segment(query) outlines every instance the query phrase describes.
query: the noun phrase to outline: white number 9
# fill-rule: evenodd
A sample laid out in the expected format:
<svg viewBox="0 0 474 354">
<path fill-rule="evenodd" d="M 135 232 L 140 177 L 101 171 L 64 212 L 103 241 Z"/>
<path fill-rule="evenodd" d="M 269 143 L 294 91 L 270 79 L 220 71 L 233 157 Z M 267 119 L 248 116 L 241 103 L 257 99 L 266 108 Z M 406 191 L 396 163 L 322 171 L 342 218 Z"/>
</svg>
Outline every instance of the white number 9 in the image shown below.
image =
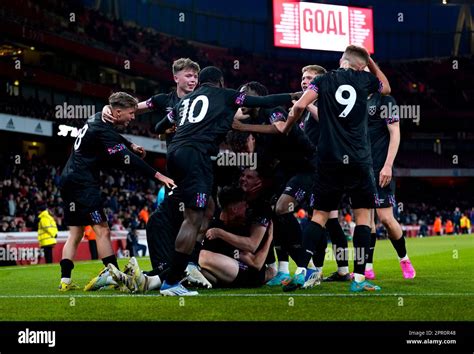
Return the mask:
<svg viewBox="0 0 474 354">
<path fill-rule="evenodd" d="M 345 118 L 350 112 L 354 106 L 356 101 L 357 95 L 357 94 L 354 88 L 350 85 L 340 85 L 335 94 L 335 97 L 338 103 L 342 104 L 340 105 L 345 105 L 346 107 L 343 111 L 339 116 Z M 347 98 L 343 98 L 342 93 L 344 92 L 349 92 L 349 97 Z"/>
</svg>

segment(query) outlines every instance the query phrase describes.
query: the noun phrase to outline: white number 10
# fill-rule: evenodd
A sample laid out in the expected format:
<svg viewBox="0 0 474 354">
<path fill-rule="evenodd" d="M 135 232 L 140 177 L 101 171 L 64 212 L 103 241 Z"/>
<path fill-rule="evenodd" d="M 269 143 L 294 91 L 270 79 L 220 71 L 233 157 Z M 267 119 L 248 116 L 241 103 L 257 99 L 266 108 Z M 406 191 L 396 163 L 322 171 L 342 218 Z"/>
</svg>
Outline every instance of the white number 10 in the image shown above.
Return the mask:
<svg viewBox="0 0 474 354">
<path fill-rule="evenodd" d="M 343 111 L 339 116 L 345 118 L 350 112 L 354 106 L 356 101 L 357 94 L 354 88 L 350 85 L 340 85 L 335 94 L 335 97 L 338 103 L 342 104 L 340 105 L 345 105 L 346 107 Z M 342 93 L 344 92 L 349 92 L 349 97 L 347 98 L 343 98 Z"/>
<path fill-rule="evenodd" d="M 185 99 L 182 104 L 184 105 L 183 109 L 182 118 L 179 124 L 180 126 L 183 125 L 186 119 L 191 123 L 197 123 L 201 121 L 205 116 L 208 110 L 209 106 L 209 101 L 207 96 L 203 95 L 200 95 L 195 98 L 190 107 L 189 106 L 190 99 Z M 199 101 L 202 101 L 201 109 L 198 115 L 194 118 L 194 110 L 196 106 Z"/>
</svg>

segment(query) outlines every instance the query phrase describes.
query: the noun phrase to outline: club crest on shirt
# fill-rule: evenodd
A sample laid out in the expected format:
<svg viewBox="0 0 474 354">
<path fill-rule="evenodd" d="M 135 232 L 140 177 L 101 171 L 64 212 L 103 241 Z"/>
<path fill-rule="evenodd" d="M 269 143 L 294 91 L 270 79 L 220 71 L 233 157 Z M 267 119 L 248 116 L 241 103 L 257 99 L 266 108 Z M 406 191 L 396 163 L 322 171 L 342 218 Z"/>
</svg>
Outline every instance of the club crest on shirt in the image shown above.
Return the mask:
<svg viewBox="0 0 474 354">
<path fill-rule="evenodd" d="M 281 112 L 273 112 L 270 117 L 270 122 L 273 123 L 277 121 L 284 121 L 285 119 L 285 117 L 283 113 Z"/>
<path fill-rule="evenodd" d="M 377 108 L 377 106 L 373 105 L 374 106 L 369 106 L 369 110 L 368 111 L 369 115 L 373 116 L 374 115 L 375 115 Z"/>
</svg>

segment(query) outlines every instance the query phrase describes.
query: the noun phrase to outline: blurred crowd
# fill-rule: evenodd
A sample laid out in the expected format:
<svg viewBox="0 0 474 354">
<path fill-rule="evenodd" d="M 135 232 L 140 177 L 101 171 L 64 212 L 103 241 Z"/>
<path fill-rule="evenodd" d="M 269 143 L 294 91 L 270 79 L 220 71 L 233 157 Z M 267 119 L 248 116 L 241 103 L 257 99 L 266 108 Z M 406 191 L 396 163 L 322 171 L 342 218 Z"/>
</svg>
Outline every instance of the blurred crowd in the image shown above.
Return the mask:
<svg viewBox="0 0 474 354">
<path fill-rule="evenodd" d="M 0 217 L 1 223 L 0 232 L 16 232 L 35 231 L 37 227 L 37 219 L 41 204 L 46 203 L 56 221 L 59 230 L 68 230 L 63 221 L 64 213 L 61 195 L 59 188 L 60 176 L 62 167 L 45 160 L 34 157 L 29 160 L 25 157 L 22 158 L 23 163 L 17 165 L 9 161 L 2 166 L 2 172 L 0 176 Z M 106 195 L 105 202 L 105 208 L 109 223 L 113 230 L 124 230 L 128 228 L 144 228 L 150 212 L 156 208 L 157 194 L 161 186 L 150 180 L 145 180 L 135 173 L 125 173 L 121 171 L 111 169 L 101 175 L 102 192 Z"/>
<path fill-rule="evenodd" d="M 35 231 L 37 227 L 37 218 L 41 204 L 45 202 L 56 220 L 59 230 L 68 230 L 63 221 L 64 213 L 59 185 L 62 166 L 34 156 L 30 159 L 23 156 L 19 165 L 12 161 L 2 161 L 2 168 L 0 176 L 0 232 L 16 232 Z M 149 216 L 156 209 L 158 192 L 161 187 L 151 180 L 144 179 L 135 173 L 110 169 L 101 174 L 101 186 L 105 201 L 104 207 L 112 230 L 144 229 Z M 469 201 L 459 202 L 462 198 L 452 198 L 454 192 L 437 188 L 438 199 L 430 199 L 430 203 L 420 202 L 399 203 L 394 209 L 395 216 L 403 226 L 416 226 L 420 235 L 462 233 L 474 224 L 474 207 L 469 207 Z M 349 236 L 354 225 L 352 212 L 347 202 L 341 205 L 340 221 Z M 385 236 L 385 229 L 377 223 L 377 232 L 381 238 Z M 308 214 L 302 210 L 303 214 L 298 216 L 302 223 L 307 222 Z M 446 202 L 449 198 L 443 194 L 451 195 L 451 202 Z M 410 192 L 406 189 L 405 194 Z"/>
</svg>

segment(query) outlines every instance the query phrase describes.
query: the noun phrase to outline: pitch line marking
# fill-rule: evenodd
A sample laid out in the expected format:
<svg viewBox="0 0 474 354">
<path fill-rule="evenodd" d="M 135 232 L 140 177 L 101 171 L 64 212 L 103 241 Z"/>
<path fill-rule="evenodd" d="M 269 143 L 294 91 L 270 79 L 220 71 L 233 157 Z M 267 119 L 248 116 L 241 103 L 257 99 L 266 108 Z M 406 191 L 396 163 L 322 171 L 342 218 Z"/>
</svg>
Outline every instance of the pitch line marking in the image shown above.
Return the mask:
<svg viewBox="0 0 474 354">
<path fill-rule="evenodd" d="M 217 298 L 222 297 L 300 297 L 396 297 L 403 296 L 407 297 L 414 296 L 448 297 L 474 297 L 474 293 L 430 293 L 410 294 L 406 293 L 370 294 L 340 294 L 326 293 L 318 294 L 312 293 L 308 294 L 294 293 L 257 294 L 235 294 L 201 294 L 196 297 L 213 297 Z M 62 295 L 0 295 L 0 299 L 17 299 L 52 298 L 68 298 L 72 297 L 79 298 L 115 298 L 128 297 L 139 298 L 150 297 L 159 298 L 162 296 L 158 293 L 154 294 L 96 294 L 98 295 L 76 294 L 73 292 L 68 292 L 68 294 Z"/>
</svg>

